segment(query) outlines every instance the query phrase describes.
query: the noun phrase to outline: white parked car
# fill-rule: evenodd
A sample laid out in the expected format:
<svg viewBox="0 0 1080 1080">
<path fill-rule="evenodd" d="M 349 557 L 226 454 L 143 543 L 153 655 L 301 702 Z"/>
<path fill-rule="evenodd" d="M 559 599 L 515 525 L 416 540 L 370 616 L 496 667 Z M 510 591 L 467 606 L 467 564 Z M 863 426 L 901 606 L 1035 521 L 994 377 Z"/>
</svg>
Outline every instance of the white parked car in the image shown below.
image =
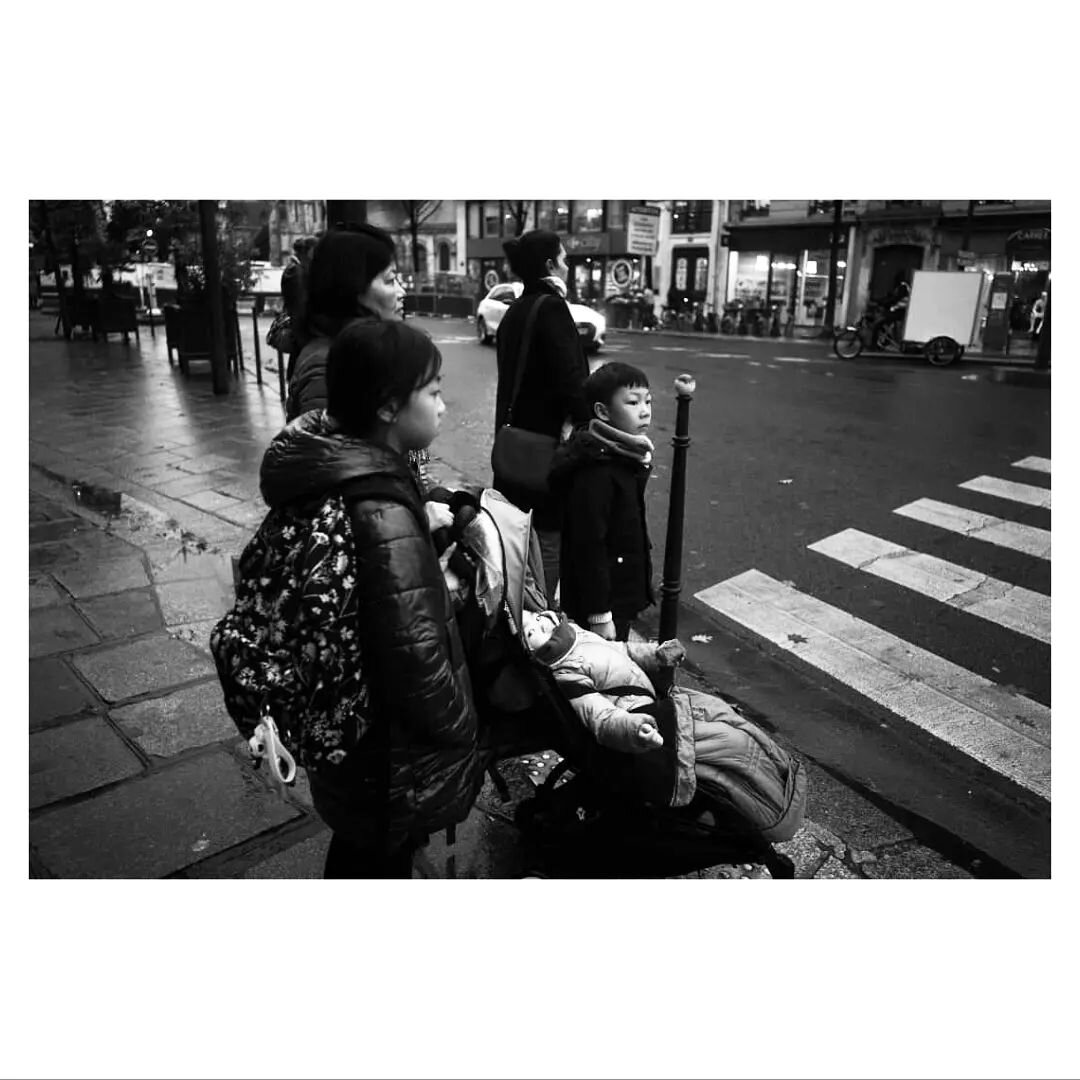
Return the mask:
<svg viewBox="0 0 1080 1080">
<path fill-rule="evenodd" d="M 522 294 L 524 286 L 521 282 L 496 284 L 479 303 L 476 316 L 476 327 L 478 339 L 481 344 L 492 343 L 499 324 L 509 305 Z M 603 344 L 606 331 L 606 319 L 602 314 L 584 305 L 568 302 L 568 307 L 576 325 L 584 348 L 586 352 L 597 352 Z"/>
</svg>

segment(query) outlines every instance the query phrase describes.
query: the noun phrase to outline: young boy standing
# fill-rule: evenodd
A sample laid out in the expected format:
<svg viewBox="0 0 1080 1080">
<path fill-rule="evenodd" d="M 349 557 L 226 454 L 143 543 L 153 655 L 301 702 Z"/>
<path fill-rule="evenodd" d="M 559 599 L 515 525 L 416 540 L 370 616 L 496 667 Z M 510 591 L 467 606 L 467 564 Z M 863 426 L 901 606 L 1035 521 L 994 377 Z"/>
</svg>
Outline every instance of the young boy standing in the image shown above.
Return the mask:
<svg viewBox="0 0 1080 1080">
<path fill-rule="evenodd" d="M 654 602 L 650 549 L 644 501 L 645 486 L 650 472 L 653 446 L 647 435 L 651 422 L 651 395 L 646 374 L 631 365 L 613 361 L 598 368 L 585 382 L 585 394 L 593 417 L 587 427 L 578 430 L 556 456 L 548 484 L 565 495 L 561 552 L 561 606 L 568 618 L 608 640 L 626 640 L 632 619 Z"/>
</svg>

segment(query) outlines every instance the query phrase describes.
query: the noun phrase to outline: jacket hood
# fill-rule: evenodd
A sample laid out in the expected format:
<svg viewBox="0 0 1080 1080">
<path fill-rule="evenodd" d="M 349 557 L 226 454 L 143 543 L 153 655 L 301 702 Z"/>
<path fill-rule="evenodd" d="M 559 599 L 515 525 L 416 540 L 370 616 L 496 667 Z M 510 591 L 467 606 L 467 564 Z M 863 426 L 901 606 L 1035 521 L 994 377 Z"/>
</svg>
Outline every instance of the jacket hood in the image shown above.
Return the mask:
<svg viewBox="0 0 1080 1080">
<path fill-rule="evenodd" d="M 555 490 L 568 483 L 574 473 L 587 465 L 602 461 L 621 464 L 635 471 L 641 470 L 648 474 L 651 464 L 653 444 L 647 437 L 628 435 L 597 419 L 593 419 L 586 428 L 577 428 L 569 441 L 558 448 L 554 456 L 548 484 Z"/>
<path fill-rule="evenodd" d="M 377 479 L 393 486 L 403 483 L 415 490 L 415 484 L 405 459 L 390 448 L 346 434 L 324 410 L 314 410 L 303 414 L 284 428 L 272 441 L 265 454 L 260 469 L 260 490 L 268 506 L 275 508 L 296 500 L 321 496 L 348 480 Z"/>
</svg>

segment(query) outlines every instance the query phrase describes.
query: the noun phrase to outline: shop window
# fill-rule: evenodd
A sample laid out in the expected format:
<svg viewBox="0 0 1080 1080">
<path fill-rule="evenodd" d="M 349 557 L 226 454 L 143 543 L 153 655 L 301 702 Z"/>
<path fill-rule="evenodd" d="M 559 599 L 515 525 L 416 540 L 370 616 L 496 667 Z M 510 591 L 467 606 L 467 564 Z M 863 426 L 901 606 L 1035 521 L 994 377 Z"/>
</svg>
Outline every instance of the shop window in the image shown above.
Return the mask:
<svg viewBox="0 0 1080 1080">
<path fill-rule="evenodd" d="M 707 232 L 711 231 L 712 221 L 712 200 L 675 200 L 673 204 L 672 225 L 672 233 L 688 233 Z"/>
<path fill-rule="evenodd" d="M 594 233 L 603 231 L 603 200 L 574 200 L 573 205 L 573 233 Z"/>
<path fill-rule="evenodd" d="M 563 233 L 569 232 L 570 216 L 570 200 L 556 200 L 554 206 L 554 231 Z"/>
<path fill-rule="evenodd" d="M 619 200 L 610 200 L 606 202 L 605 212 L 606 214 L 606 227 L 609 229 L 624 229 L 626 226 L 626 218 L 625 211 L 626 205 L 625 201 Z"/>
<path fill-rule="evenodd" d="M 685 292 L 687 283 L 687 266 L 688 260 L 684 257 L 679 257 L 675 263 L 675 288 L 681 292 Z"/>
<path fill-rule="evenodd" d="M 729 273 L 729 278 L 732 282 L 729 295 L 732 300 L 738 300 L 751 307 L 763 306 L 768 277 L 769 261 L 769 253 L 751 252 L 733 253 L 734 273 Z"/>
<path fill-rule="evenodd" d="M 467 215 L 468 237 L 479 239 L 482 235 L 481 220 L 482 208 L 481 204 L 477 202 L 469 202 L 467 205 Z"/>
<path fill-rule="evenodd" d="M 799 281 L 799 293 L 796 305 L 796 321 L 801 324 L 820 324 L 824 319 L 827 301 L 830 258 L 830 253 L 828 249 L 810 250 L 805 252 L 804 270 Z M 838 313 L 843 293 L 846 262 L 841 258 L 837 263 L 836 309 Z"/>
<path fill-rule="evenodd" d="M 542 200 L 537 202 L 536 221 L 537 223 L 536 228 L 550 231 L 555 231 L 555 202 L 551 200 Z"/>
<path fill-rule="evenodd" d="M 496 237 L 500 235 L 501 205 L 499 201 L 488 201 L 483 204 L 483 237 Z"/>
</svg>

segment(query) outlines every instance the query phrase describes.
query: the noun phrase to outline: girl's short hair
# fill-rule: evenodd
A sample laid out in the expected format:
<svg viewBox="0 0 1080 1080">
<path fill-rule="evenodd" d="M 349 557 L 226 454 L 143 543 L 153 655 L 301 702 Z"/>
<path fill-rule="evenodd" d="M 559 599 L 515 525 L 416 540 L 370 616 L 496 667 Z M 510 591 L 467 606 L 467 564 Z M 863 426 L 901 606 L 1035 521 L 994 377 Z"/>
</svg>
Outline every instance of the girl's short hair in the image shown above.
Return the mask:
<svg viewBox="0 0 1080 1080">
<path fill-rule="evenodd" d="M 545 230 L 532 230 L 519 237 L 510 239 L 504 242 L 503 247 L 512 272 L 524 282 L 529 283 L 546 276 L 548 272 L 546 264 L 548 260 L 557 261 L 562 242 L 556 233 Z"/>
<path fill-rule="evenodd" d="M 440 373 L 442 360 L 441 353 L 427 334 L 403 322 L 365 319 L 351 321 L 334 339 L 327 356 L 327 411 L 348 433 L 363 437 L 368 435 L 376 424 L 378 410 L 391 402 L 403 403 L 414 391 L 426 385 Z"/>
<path fill-rule="evenodd" d="M 590 408 L 597 403 L 610 407 L 612 399 L 616 391 L 621 388 L 640 388 L 649 389 L 649 381 L 644 372 L 634 366 L 621 362 L 613 361 L 604 364 L 593 372 L 587 379 L 584 385 L 585 396 Z"/>
<path fill-rule="evenodd" d="M 308 316 L 342 320 L 353 318 L 360 313 L 358 297 L 367 291 L 375 277 L 391 265 L 395 256 L 394 242 L 390 234 L 375 226 L 363 224 L 329 231 L 315 244 L 307 277 L 306 312 Z"/>
</svg>

